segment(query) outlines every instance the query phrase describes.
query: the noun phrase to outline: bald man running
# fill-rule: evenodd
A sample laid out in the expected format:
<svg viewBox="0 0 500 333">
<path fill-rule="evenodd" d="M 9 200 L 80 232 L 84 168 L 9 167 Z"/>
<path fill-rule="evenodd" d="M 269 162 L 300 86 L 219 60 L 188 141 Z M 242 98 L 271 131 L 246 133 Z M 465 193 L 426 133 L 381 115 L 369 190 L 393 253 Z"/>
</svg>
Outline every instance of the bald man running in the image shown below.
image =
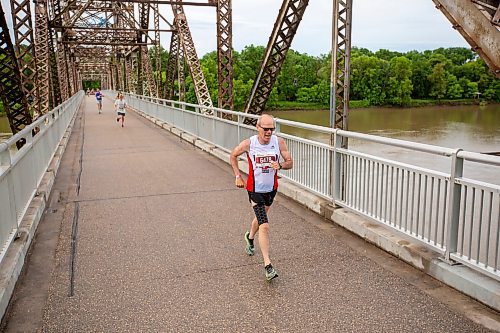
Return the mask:
<svg viewBox="0 0 500 333">
<path fill-rule="evenodd" d="M 250 230 L 245 233 L 244 237 L 246 244 L 246 253 L 250 256 L 254 255 L 255 251 L 254 244 L 254 237 L 258 234 L 260 249 L 262 253 L 264 261 L 266 279 L 269 281 L 279 276 L 271 263 L 269 252 L 269 222 L 267 214 L 273 202 L 278 186 L 278 179 L 277 174 L 279 169 L 291 169 L 293 166 L 293 162 L 284 139 L 280 138 L 273 134 L 275 129 L 274 118 L 270 115 L 264 114 L 257 120 L 257 126 L 258 134 L 242 141 L 232 152 L 230 158 L 232 168 L 235 175 L 235 185 L 239 188 L 245 188 L 245 183 L 240 172 L 238 164 L 238 157 L 245 152 L 249 165 L 249 173 L 246 186 L 248 192 L 249 200 L 255 213 L 255 217 L 251 224 Z M 280 162 L 280 155 L 282 159 Z"/>
</svg>

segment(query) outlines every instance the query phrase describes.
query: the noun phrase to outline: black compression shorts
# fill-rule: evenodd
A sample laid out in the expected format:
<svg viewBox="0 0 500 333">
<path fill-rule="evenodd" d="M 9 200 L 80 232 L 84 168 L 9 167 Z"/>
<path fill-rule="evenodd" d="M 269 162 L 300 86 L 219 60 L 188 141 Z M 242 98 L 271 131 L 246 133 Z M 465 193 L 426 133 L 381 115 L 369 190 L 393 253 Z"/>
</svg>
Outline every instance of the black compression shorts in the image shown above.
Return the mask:
<svg viewBox="0 0 500 333">
<path fill-rule="evenodd" d="M 249 201 L 257 204 L 263 204 L 268 207 L 272 205 L 275 196 L 277 192 L 278 191 L 274 190 L 273 191 L 265 193 L 260 193 L 248 191 L 248 192 Z"/>
</svg>

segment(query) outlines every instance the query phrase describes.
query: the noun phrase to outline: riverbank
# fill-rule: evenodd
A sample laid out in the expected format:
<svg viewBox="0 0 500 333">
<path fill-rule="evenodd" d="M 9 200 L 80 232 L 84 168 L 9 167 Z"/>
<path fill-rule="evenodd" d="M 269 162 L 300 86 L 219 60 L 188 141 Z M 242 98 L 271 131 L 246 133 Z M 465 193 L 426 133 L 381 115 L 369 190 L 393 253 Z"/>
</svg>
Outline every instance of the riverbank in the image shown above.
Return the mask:
<svg viewBox="0 0 500 333">
<path fill-rule="evenodd" d="M 471 99 L 449 100 L 427 100 L 413 99 L 409 105 L 405 106 L 386 105 L 380 106 L 371 106 L 365 101 L 350 101 L 349 106 L 350 109 L 386 108 L 394 108 L 398 109 L 413 108 L 435 106 L 450 106 L 473 105 L 493 105 L 500 104 L 491 101 L 487 102 L 483 100 Z M 296 102 L 280 101 L 266 107 L 267 110 L 272 111 L 281 111 L 285 110 L 296 111 L 323 110 L 329 110 L 329 106 L 327 105 L 315 103 L 306 103 Z"/>
</svg>

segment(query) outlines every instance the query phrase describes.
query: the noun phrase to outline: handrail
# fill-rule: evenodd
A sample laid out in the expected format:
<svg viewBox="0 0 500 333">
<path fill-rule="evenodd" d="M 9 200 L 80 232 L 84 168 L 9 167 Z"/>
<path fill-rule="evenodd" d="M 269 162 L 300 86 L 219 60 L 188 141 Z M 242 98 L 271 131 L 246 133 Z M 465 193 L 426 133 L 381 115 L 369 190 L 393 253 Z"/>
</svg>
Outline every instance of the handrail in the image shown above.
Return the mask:
<svg viewBox="0 0 500 333">
<path fill-rule="evenodd" d="M 458 261 L 500 281 L 500 263 L 493 261 L 492 249 L 500 248 L 499 239 L 495 234 L 476 233 L 472 228 L 479 228 L 475 219 L 486 223 L 485 230 L 494 230 L 488 225 L 500 225 L 500 216 L 487 211 L 485 207 L 500 207 L 499 185 L 463 177 L 463 163 L 473 162 L 494 168 L 500 165 L 500 157 L 437 146 L 324 127 L 276 118 L 276 133 L 285 140 L 294 159 L 294 169 L 280 171 L 281 176 L 303 188 L 329 200 L 334 204 L 356 212 L 416 239 L 424 245 L 444 255 L 450 261 Z M 254 115 L 193 104 L 134 95 L 128 95 L 134 108 L 204 140 L 227 151 L 231 150 L 243 139 L 255 133 L 255 127 L 243 124 L 243 119 Z M 353 138 L 367 142 L 402 148 L 409 151 L 429 154 L 443 158 L 449 165 L 445 170 L 437 170 L 436 164 L 425 168 L 405 163 L 395 157 L 390 159 L 377 156 L 377 150 L 368 154 L 340 147 L 341 137 Z M 289 126 L 332 135 L 332 144 L 326 144 L 279 132 L 282 125 Z M 480 251 L 471 253 L 466 243 L 475 243 Z M 232 115 L 233 120 L 223 119 L 220 114 Z M 486 240 L 489 246 L 480 243 Z M 496 168 L 492 172 L 500 172 Z"/>
</svg>

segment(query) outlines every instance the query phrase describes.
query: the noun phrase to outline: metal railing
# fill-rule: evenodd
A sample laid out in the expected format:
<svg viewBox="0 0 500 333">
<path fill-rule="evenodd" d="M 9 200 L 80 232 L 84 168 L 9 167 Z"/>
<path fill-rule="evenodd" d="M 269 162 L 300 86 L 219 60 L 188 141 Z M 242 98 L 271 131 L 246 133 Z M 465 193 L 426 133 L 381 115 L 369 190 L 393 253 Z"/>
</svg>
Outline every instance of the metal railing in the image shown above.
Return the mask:
<svg viewBox="0 0 500 333">
<path fill-rule="evenodd" d="M 276 119 L 277 134 L 284 139 L 294 160 L 294 169 L 280 171 L 281 176 L 309 191 L 329 200 L 334 204 L 354 211 L 405 234 L 441 253 L 447 262 L 458 261 L 500 281 L 499 261 L 500 209 L 500 185 L 463 177 L 464 163 L 471 163 L 492 167 L 491 172 L 497 174 L 500 180 L 500 158 L 471 152 L 328 128 L 280 119 Z M 232 150 L 240 141 L 256 133 L 255 128 L 244 124 L 244 119 L 253 115 L 214 108 L 207 109 L 203 106 L 128 94 L 128 102 L 132 107 L 204 140 L 228 152 Z M 405 149 L 413 153 L 437 156 L 445 159 L 445 171 L 432 167 L 421 167 L 400 161 L 341 147 L 342 138 Z M 324 134 L 331 137 L 331 145 L 286 134 L 280 131 L 281 126 L 299 128 Z M 231 115 L 233 120 L 223 119 L 222 114 Z"/>
<path fill-rule="evenodd" d="M 62 138 L 81 102 L 84 94 L 79 92 L 69 99 L 16 134 L 0 144 L 0 244 L 1 248 L 0 262 L 15 237 L 21 222 L 26 213 L 30 203 L 35 196 L 41 181 L 55 153 Z M 19 140 L 25 144 L 18 150 L 16 144 Z"/>
</svg>

